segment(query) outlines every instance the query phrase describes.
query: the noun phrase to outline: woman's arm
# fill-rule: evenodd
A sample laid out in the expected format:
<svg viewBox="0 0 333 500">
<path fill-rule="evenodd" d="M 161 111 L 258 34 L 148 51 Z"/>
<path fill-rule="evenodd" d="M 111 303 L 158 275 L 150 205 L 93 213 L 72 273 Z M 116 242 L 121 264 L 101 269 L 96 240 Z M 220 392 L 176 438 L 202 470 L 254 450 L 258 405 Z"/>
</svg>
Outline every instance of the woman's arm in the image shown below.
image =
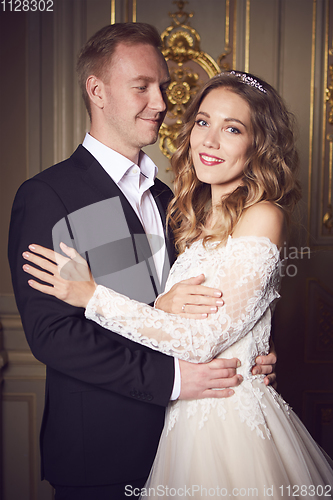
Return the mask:
<svg viewBox="0 0 333 500">
<path fill-rule="evenodd" d="M 277 249 L 268 241 L 246 238 L 230 240 L 225 250 L 227 254 L 217 271 L 219 277 L 223 282 L 225 305 L 221 307 L 217 313 L 201 320 L 193 320 L 166 313 L 129 299 L 99 285 L 96 290 L 86 309 L 86 317 L 95 321 L 105 328 L 112 329 L 127 338 L 172 356 L 195 362 L 207 362 L 244 336 L 251 330 L 273 301 L 278 297 L 279 269 L 279 255 Z"/>
<path fill-rule="evenodd" d="M 78 288 L 87 290 L 86 296 L 93 295 L 87 306 L 86 317 L 93 320 L 105 328 L 115 331 L 127 338 L 169 355 L 196 362 L 207 362 L 241 338 L 250 331 L 268 307 L 278 296 L 277 290 L 279 281 L 279 254 L 277 248 L 266 238 L 246 237 L 244 238 L 230 239 L 223 253 L 223 260 L 216 271 L 223 286 L 225 303 L 217 313 L 202 320 L 193 320 L 166 313 L 130 299 L 113 291 L 100 286 L 95 289 L 95 285 L 89 281 L 68 282 L 62 278 L 53 278 L 63 281 L 63 288 L 57 286 L 56 280 L 51 284 L 56 285 L 58 297 L 62 299 L 69 295 L 65 286 L 75 285 L 70 293 L 75 296 Z M 35 281 L 34 287 L 51 294 L 55 293 L 53 289 L 44 285 L 37 285 Z M 51 278 L 42 277 L 42 271 L 35 270 L 33 274 L 37 277 L 52 282 Z M 56 275 L 49 262 L 47 270 Z M 66 266 L 61 268 L 65 258 L 61 257 L 60 269 L 65 270 Z"/>
</svg>

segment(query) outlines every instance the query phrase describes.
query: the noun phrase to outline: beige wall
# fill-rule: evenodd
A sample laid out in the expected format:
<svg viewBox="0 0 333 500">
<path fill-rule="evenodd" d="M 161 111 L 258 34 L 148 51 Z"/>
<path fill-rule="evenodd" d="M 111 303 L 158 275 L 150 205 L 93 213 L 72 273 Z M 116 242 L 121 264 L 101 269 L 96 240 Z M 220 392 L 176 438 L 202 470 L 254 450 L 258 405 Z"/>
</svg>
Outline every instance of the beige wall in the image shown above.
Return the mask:
<svg viewBox="0 0 333 500">
<path fill-rule="evenodd" d="M 294 243 L 298 247 L 311 246 L 311 255 L 290 262 L 296 265 L 297 275 L 285 279 L 276 316 L 275 339 L 279 357 L 279 389 L 304 420 L 324 447 L 333 455 L 333 259 L 332 254 L 333 234 L 323 227 L 322 219 L 328 205 L 329 143 L 326 138 L 333 128 L 326 120 L 325 88 L 329 82 L 327 66 L 332 63 L 328 48 L 332 47 L 333 9 L 328 0 L 229 0 L 233 23 L 232 56 L 238 70 L 246 69 L 266 79 L 279 90 L 298 120 L 298 142 L 301 160 L 301 175 L 304 197 L 300 206 L 301 222 L 300 239 Z M 70 155 L 82 139 L 88 124 L 75 79 L 74 65 L 78 50 L 87 38 L 111 20 L 111 0 L 54 0 L 54 13 L 0 13 L 1 87 L 0 238 L 0 332 L 3 338 L 2 358 L 8 364 L 2 372 L 4 436 L 3 443 L 4 500 L 51 500 L 52 492 L 48 485 L 39 481 L 38 433 L 42 413 L 45 368 L 32 357 L 26 343 L 13 297 L 6 255 L 7 237 L 11 205 L 17 188 L 27 178 Z M 224 51 L 226 0 L 190 0 L 185 10 L 195 12 L 191 24 L 201 35 L 201 48 L 215 59 Z M 161 33 L 170 23 L 169 13 L 177 9 L 171 1 L 136 0 L 136 20 L 153 23 Z M 171 174 L 166 172 L 168 162 L 156 145 L 146 149 L 160 168 L 159 177 L 171 184 Z M 131 20 L 134 1 L 115 0 L 115 21 Z"/>
</svg>

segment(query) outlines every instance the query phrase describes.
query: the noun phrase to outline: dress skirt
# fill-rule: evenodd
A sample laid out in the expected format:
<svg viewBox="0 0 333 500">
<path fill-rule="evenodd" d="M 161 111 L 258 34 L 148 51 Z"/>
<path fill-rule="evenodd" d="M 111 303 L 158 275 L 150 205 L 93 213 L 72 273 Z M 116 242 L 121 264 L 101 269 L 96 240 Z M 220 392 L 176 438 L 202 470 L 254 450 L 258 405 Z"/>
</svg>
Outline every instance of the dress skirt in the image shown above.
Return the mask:
<svg viewBox="0 0 333 500">
<path fill-rule="evenodd" d="M 150 476 L 143 492 L 142 498 L 161 498 L 165 497 L 202 499 L 207 498 L 272 498 L 277 499 L 297 497 L 304 498 L 332 498 L 333 488 L 333 475 L 332 462 L 316 443 L 297 416 L 272 387 L 266 387 L 259 378 L 249 383 L 258 397 L 251 428 L 251 407 L 246 418 L 246 408 L 240 408 L 240 402 L 236 396 L 221 400 L 216 399 L 197 401 L 177 401 L 168 408 L 165 425 L 158 451 Z M 259 423 L 258 408 L 260 408 L 264 423 Z M 252 397 L 248 402 L 253 406 Z"/>
</svg>

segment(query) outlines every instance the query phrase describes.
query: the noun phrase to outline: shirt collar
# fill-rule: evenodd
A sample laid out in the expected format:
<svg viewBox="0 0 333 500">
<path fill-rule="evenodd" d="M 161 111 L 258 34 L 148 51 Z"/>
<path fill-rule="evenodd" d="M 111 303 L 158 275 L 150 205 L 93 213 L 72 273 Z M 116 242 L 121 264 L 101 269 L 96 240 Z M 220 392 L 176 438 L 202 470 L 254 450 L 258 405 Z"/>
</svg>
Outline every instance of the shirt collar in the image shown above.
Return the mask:
<svg viewBox="0 0 333 500">
<path fill-rule="evenodd" d="M 95 158 L 109 175 L 117 185 L 120 181 L 135 164 L 130 160 L 102 143 L 87 133 L 82 144 Z M 141 172 L 149 181 L 150 185 L 154 185 L 154 180 L 157 174 L 158 170 L 157 166 L 154 163 L 143 151 L 140 151 L 139 158 L 139 167 Z"/>
</svg>

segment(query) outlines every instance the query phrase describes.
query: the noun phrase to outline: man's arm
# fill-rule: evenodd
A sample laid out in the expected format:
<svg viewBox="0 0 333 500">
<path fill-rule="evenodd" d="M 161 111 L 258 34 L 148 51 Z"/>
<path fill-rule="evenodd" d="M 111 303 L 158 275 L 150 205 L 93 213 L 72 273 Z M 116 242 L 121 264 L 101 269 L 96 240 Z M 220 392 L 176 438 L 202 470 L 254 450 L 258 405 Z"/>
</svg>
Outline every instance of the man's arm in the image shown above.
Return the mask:
<svg viewBox="0 0 333 500">
<path fill-rule="evenodd" d="M 141 347 L 134 343 L 123 340 L 109 332 L 105 336 L 103 329 L 85 319 L 82 309 L 69 306 L 52 297 L 40 293 L 28 286 L 27 276 L 22 269 L 23 261 L 22 252 L 26 250 L 29 243 L 33 241 L 52 247 L 52 229 L 57 222 L 68 214 L 66 209 L 56 193 L 46 183 L 35 180 L 31 180 L 24 184 L 19 191 L 14 203 L 9 242 L 9 257 L 12 273 L 14 291 L 28 342 L 35 357 L 50 367 L 79 381 L 129 397 L 133 391 L 133 387 L 152 396 L 150 403 L 166 406 L 172 390 L 174 371 L 174 364 L 171 358 Z"/>
<path fill-rule="evenodd" d="M 274 344 L 271 338 L 270 340 L 270 353 L 266 356 L 258 356 L 256 359 L 256 365 L 252 369 L 252 374 L 254 375 L 261 374 L 265 374 L 266 376 L 264 380 L 265 385 L 272 385 L 276 389 L 277 385 L 275 368 L 277 361 L 277 357 Z"/>
<path fill-rule="evenodd" d="M 196 364 L 180 360 L 181 382 L 181 389 L 179 399 L 225 398 L 234 395 L 233 387 L 237 386 L 242 382 L 243 377 L 237 373 L 237 368 L 240 364 L 239 360 L 235 358 L 231 359 L 220 359 L 215 359 L 208 363 Z"/>
</svg>

